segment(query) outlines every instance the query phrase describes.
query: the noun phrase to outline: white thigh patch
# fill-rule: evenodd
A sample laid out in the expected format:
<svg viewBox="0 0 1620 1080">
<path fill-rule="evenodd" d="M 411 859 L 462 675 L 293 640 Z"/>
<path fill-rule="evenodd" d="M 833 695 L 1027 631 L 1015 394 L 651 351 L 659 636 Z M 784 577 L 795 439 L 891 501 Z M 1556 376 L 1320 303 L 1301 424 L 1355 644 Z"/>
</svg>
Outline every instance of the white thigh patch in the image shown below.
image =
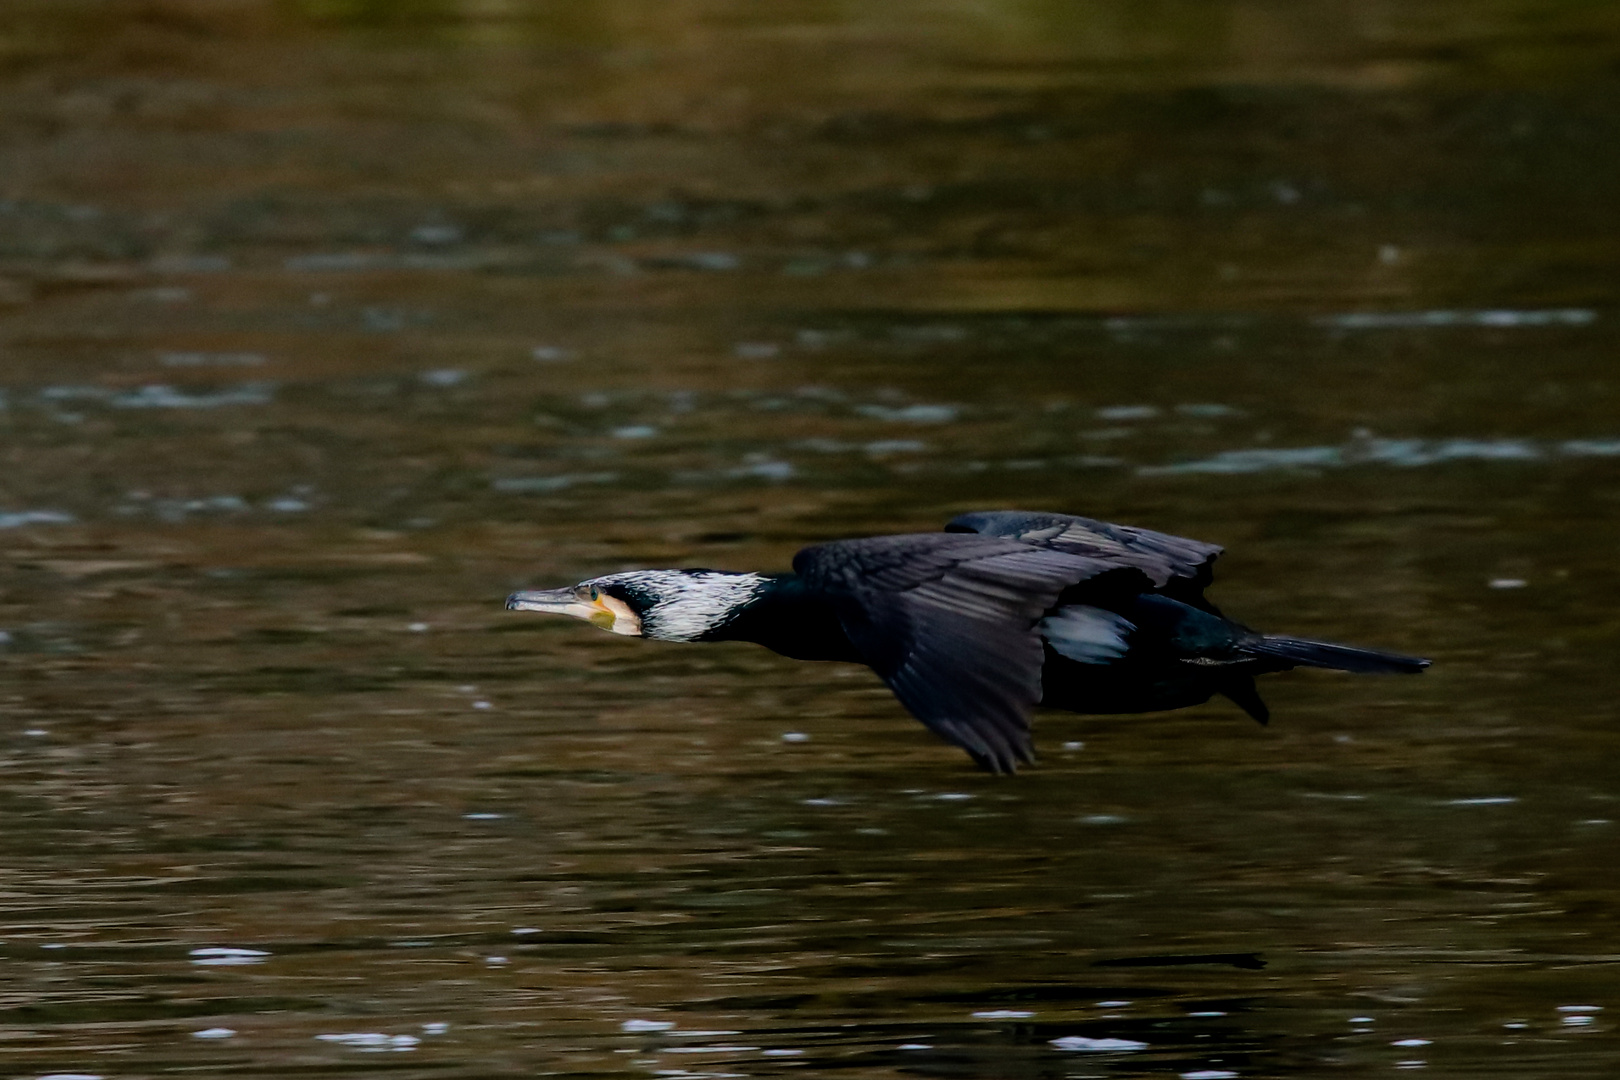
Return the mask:
<svg viewBox="0 0 1620 1080">
<path fill-rule="evenodd" d="M 1129 648 L 1127 637 L 1136 626 L 1118 614 L 1100 608 L 1084 605 L 1073 605 L 1061 608 L 1038 623 L 1039 632 L 1055 651 L 1080 663 L 1107 664 L 1124 656 Z"/>
</svg>

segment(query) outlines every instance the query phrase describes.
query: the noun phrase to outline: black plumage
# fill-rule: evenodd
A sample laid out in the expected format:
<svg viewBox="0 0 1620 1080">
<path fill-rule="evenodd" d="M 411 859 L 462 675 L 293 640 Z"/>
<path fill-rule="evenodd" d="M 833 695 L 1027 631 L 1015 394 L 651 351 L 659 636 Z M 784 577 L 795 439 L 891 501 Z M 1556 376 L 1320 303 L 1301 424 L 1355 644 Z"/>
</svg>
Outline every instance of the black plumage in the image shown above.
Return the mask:
<svg viewBox="0 0 1620 1080">
<path fill-rule="evenodd" d="M 569 613 L 626 634 L 685 641 L 747 640 L 800 659 L 855 661 L 870 666 L 918 720 L 991 771 L 1010 772 L 1033 759 L 1029 714 L 1036 704 L 1082 713 L 1126 713 L 1185 707 L 1222 693 L 1264 724 L 1269 715 L 1254 686 L 1254 675 L 1302 666 L 1384 672 L 1421 672 L 1427 659 L 1258 633 L 1226 618 L 1202 596 L 1221 547 L 1171 535 L 1065 515 L 1006 511 L 963 514 L 941 533 L 897 535 L 835 542 L 806 548 L 795 557 L 792 575 L 727 574 L 711 571 L 639 571 L 593 579 L 571 589 L 513 594 L 509 608 Z"/>
</svg>

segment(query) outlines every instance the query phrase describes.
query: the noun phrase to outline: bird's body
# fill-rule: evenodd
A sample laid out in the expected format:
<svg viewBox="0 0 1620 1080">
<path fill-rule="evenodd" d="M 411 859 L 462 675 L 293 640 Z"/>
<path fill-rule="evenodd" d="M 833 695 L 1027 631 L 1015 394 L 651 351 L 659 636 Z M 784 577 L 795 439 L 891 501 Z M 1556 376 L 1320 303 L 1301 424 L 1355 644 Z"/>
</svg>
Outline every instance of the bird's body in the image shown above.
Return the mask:
<svg viewBox="0 0 1620 1080">
<path fill-rule="evenodd" d="M 794 559 L 794 573 L 771 575 L 694 570 L 634 571 L 592 579 L 570 589 L 515 593 L 508 608 L 573 614 L 617 633 L 676 641 L 751 641 L 796 659 L 858 662 L 873 668 L 914 716 L 990 770 L 1010 772 L 1032 759 L 1028 711 L 1037 704 L 1079 713 L 1130 713 L 1186 707 L 1223 693 L 1263 724 L 1269 715 L 1254 686 L 1254 675 L 1302 666 L 1381 672 L 1417 672 L 1429 664 L 1419 658 L 1255 632 L 1226 618 L 1203 596 L 1219 546 L 1155 532 L 1064 515 L 1004 511 L 961 515 L 942 532 L 846 540 L 803 549 Z"/>
</svg>

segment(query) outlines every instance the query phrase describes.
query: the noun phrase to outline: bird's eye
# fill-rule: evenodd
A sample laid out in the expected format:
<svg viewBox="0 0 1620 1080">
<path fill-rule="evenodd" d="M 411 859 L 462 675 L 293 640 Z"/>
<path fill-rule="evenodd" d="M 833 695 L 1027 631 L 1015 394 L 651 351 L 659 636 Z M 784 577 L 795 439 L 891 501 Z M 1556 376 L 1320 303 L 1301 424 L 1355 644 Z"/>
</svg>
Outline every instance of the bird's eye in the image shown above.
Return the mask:
<svg viewBox="0 0 1620 1080">
<path fill-rule="evenodd" d="M 600 588 L 593 586 L 589 588 L 588 598 L 594 602 L 600 600 Z"/>
</svg>

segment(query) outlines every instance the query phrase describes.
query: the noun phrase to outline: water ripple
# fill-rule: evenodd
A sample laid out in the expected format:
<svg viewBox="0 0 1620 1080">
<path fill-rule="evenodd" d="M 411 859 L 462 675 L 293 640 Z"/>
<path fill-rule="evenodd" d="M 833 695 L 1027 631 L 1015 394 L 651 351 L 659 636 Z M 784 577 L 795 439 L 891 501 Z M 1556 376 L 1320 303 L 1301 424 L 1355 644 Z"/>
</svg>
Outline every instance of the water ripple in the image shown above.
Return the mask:
<svg viewBox="0 0 1620 1080">
<path fill-rule="evenodd" d="M 1137 470 L 1141 475 L 1192 474 L 1242 474 L 1272 471 L 1327 469 L 1379 464 L 1401 467 L 1419 467 L 1465 460 L 1527 462 L 1562 457 L 1595 457 L 1620 456 L 1620 440 L 1580 439 L 1548 444 L 1526 439 L 1384 439 L 1368 438 L 1341 445 L 1246 448 L 1219 452 L 1209 457 L 1167 465 L 1143 466 Z"/>
<path fill-rule="evenodd" d="M 1439 310 L 1392 312 L 1354 312 L 1321 316 L 1312 320 L 1315 325 L 1337 329 L 1367 330 L 1462 326 L 1477 327 L 1517 327 L 1584 326 L 1596 321 L 1597 313 L 1588 309 L 1485 309 L 1481 310 Z"/>
</svg>

